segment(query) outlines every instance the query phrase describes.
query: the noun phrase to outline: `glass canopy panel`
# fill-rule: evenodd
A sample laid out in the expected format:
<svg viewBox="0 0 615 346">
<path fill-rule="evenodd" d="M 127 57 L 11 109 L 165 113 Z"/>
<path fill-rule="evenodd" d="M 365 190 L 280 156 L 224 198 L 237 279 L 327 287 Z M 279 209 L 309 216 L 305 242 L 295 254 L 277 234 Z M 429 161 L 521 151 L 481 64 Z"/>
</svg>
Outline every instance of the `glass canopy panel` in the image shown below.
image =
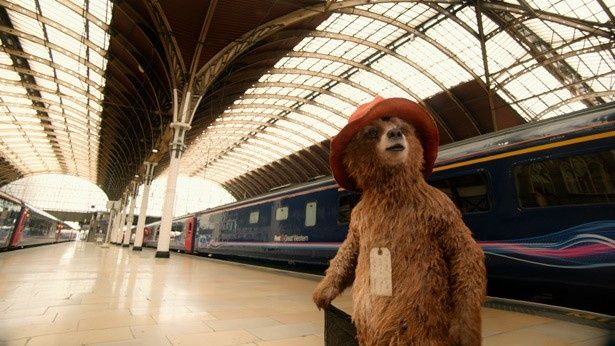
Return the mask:
<svg viewBox="0 0 615 346">
<path fill-rule="evenodd" d="M 111 19 L 112 3 L 105 0 L 90 2 L 68 0 L 55 2 L 47 1 L 15 0 L 6 8 L 12 29 L 0 42 L 5 50 L 0 56 L 0 77 L 4 84 L 0 89 L 0 97 L 8 107 L 0 113 L 0 124 L 13 123 L 14 133 L 20 140 L 16 142 L 3 135 L 0 145 L 0 156 L 5 158 L 23 174 L 43 172 L 71 173 L 95 182 L 97 174 L 97 159 L 99 146 L 100 116 L 103 95 L 100 91 L 105 83 L 103 76 L 106 65 L 106 52 L 109 42 L 108 30 Z M 25 87 L 32 91 L 26 94 Z"/>
<path fill-rule="evenodd" d="M 217 160 L 203 171 L 217 181 L 223 182 L 289 154 L 318 143 L 330 137 L 346 124 L 348 115 L 360 104 L 370 101 L 376 95 L 387 97 L 404 97 L 419 101 L 443 92 L 452 87 L 477 79 L 484 84 L 485 74 L 475 6 L 467 3 L 444 3 L 391 2 L 346 8 L 332 14 L 312 32 L 308 34 L 250 88 L 205 132 L 194 147 L 205 148 L 202 144 L 208 138 L 229 137 L 215 146 Z M 510 11 L 496 21 L 497 11 L 483 14 L 483 26 L 486 43 L 487 62 L 495 92 L 528 121 L 554 116 L 583 107 L 584 103 L 573 100 L 570 83 L 579 83 L 578 79 L 564 82 L 554 71 L 563 67 L 551 56 L 584 50 L 581 54 L 570 54 L 564 59 L 595 92 L 609 93 L 614 87 L 612 46 L 592 51 L 587 50 L 595 46 L 609 44 L 609 39 L 590 36 L 578 28 L 537 18 L 533 11 L 545 11 L 567 16 L 567 10 L 580 20 L 609 21 L 596 2 L 585 0 L 578 2 L 550 0 L 545 8 L 530 0 L 531 10 L 515 1 L 508 2 L 527 11 L 527 15 Z M 203 166 L 193 165 L 202 154 L 197 150 L 189 150 L 185 160 L 191 162 L 189 171 L 202 172 Z M 240 155 L 255 155 L 260 166 L 252 160 L 241 168 L 236 167 Z M 515 37 L 517 26 L 523 26 L 523 38 Z M 542 40 L 553 47 L 541 53 L 542 45 Z M 270 152 L 258 151 L 268 147 L 276 147 Z M 529 39 L 537 47 L 525 47 Z M 499 23 L 515 20 L 502 28 Z M 224 170 L 227 155 L 230 169 Z M 607 101 L 612 100 L 612 94 L 602 97 Z M 544 58 L 554 61 L 545 64 Z"/>
</svg>

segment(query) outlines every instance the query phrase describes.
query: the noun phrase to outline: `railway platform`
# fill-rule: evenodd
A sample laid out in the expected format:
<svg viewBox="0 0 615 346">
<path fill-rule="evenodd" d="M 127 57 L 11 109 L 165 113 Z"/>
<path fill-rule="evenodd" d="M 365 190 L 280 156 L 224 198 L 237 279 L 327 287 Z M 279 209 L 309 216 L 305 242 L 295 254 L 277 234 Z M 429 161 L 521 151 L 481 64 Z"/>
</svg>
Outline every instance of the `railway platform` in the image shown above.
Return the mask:
<svg viewBox="0 0 615 346">
<path fill-rule="evenodd" d="M 116 246 L 106 249 L 91 243 L 75 242 L 0 253 L 0 345 L 240 345 L 323 345 L 325 338 L 324 313 L 317 310 L 311 300 L 312 291 L 319 280 L 318 276 L 257 267 L 190 255 L 172 254 L 170 259 L 155 259 L 151 249 L 140 252 Z M 613 341 L 608 320 L 581 321 L 584 315 L 567 314 L 561 318 L 535 310 L 503 309 L 492 301 L 483 310 L 483 345 L 605 345 Z M 352 300 L 348 291 L 333 303 L 344 312 L 351 313 Z"/>
</svg>

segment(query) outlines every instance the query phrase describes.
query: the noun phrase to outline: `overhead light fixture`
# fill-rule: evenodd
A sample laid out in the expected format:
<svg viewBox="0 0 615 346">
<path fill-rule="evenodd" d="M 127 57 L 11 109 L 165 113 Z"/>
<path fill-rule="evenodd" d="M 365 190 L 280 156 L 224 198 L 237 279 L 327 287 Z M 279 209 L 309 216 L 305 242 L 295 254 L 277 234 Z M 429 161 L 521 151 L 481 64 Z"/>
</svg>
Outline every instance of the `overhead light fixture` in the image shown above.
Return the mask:
<svg viewBox="0 0 615 346">
<path fill-rule="evenodd" d="M 157 153 L 158 151 L 159 150 L 155 148 L 153 149 L 152 150 L 153 153 Z"/>
<path fill-rule="evenodd" d="M 137 174 L 133 177 L 138 178 L 140 176 Z"/>
</svg>

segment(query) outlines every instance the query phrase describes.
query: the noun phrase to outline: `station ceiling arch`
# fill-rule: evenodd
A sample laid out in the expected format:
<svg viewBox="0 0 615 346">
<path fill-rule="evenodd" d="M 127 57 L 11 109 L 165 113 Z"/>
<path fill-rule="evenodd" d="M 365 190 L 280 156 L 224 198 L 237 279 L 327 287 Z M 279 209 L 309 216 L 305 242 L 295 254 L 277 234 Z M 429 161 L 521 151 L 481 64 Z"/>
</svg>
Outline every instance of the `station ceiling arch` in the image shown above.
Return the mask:
<svg viewBox="0 0 615 346">
<path fill-rule="evenodd" d="M 159 161 L 158 174 L 164 174 L 168 159 L 173 88 L 191 78 L 193 93 L 202 97 L 188 135 L 188 146 L 180 169 L 183 174 L 205 177 L 221 184 L 239 199 L 263 193 L 271 188 L 328 174 L 328 140 L 344 125 L 353 108 L 377 95 L 408 97 L 424 105 L 437 120 L 443 144 L 528 122 L 540 120 L 614 101 L 615 72 L 613 3 L 605 0 L 536 1 L 528 0 L 483 1 L 279 0 L 190 1 L 118 0 L 112 2 L 59 0 L 49 7 L 40 0 L 0 1 L 0 68 L 3 81 L 0 91 L 0 184 L 34 173 L 55 172 L 77 175 L 97 183 L 114 200 L 142 168 L 144 160 Z"/>
</svg>

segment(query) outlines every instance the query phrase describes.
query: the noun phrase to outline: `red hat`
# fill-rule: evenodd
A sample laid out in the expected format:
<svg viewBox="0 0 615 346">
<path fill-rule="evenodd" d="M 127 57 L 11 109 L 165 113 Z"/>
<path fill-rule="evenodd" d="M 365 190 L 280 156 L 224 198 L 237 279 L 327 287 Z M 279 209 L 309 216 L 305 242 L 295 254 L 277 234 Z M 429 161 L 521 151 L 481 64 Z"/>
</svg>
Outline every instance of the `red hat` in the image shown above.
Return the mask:
<svg viewBox="0 0 615 346">
<path fill-rule="evenodd" d="M 359 106 L 355 112 L 350 116 L 348 124 L 332 139 L 330 146 L 330 164 L 333 175 L 338 184 L 347 190 L 360 191 L 355 182 L 344 169 L 343 158 L 344 150 L 355 134 L 374 120 L 383 117 L 397 117 L 409 123 L 414 127 L 423 147 L 424 162 L 423 173 L 424 177 L 430 176 L 436 159 L 439 142 L 439 135 L 437 126 L 432 118 L 423 107 L 412 101 L 402 98 L 384 98 L 377 96 L 372 102 Z"/>
</svg>

